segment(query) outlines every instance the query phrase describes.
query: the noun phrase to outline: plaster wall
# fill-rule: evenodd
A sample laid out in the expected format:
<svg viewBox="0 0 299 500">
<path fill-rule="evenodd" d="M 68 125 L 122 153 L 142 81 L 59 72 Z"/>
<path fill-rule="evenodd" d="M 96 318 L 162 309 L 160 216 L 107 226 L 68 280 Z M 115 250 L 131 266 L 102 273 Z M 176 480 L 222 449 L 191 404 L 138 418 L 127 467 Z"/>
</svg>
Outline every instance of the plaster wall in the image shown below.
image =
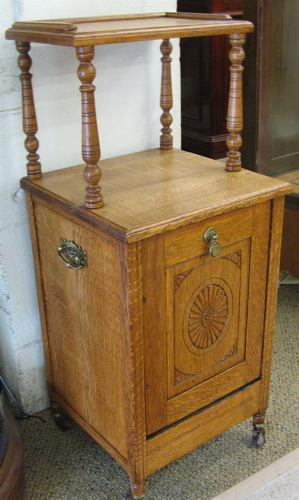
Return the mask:
<svg viewBox="0 0 299 500">
<path fill-rule="evenodd" d="M 1 32 L 0 43 L 0 269 L 0 372 L 25 410 L 32 412 L 38 411 L 48 406 L 42 345 L 30 240 L 24 193 L 19 189 L 19 179 L 26 174 L 26 152 L 23 145 L 25 137 L 22 130 L 21 96 L 17 58 L 14 42 L 4 40 L 4 33 L 15 21 L 41 19 L 169 11 L 176 11 L 176 0 L 84 0 L 47 0 L 1 0 L 0 5 Z M 96 89 L 96 104 L 102 159 L 158 147 L 161 126 L 159 100 L 161 67 L 159 46 L 161 41 L 96 46 L 94 64 L 98 72 L 95 81 Z M 38 125 L 39 152 L 43 171 L 48 171 L 82 163 L 81 150 L 81 98 L 78 88 L 80 83 L 76 75 L 78 64 L 74 49 L 32 44 L 31 56 L 33 61 L 31 69 Z M 172 110 L 174 145 L 180 148 L 179 40 L 173 40 L 172 71 L 174 106 Z"/>
</svg>

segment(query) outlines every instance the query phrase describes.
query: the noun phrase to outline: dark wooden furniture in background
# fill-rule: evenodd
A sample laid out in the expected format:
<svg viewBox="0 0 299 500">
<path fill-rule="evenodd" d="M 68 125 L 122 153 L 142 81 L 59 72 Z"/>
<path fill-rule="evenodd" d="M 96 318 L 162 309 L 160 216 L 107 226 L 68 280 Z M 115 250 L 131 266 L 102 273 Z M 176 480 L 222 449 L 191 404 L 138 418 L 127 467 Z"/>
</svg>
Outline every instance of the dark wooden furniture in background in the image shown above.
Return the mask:
<svg viewBox="0 0 299 500">
<path fill-rule="evenodd" d="M 226 139 L 227 135 L 226 119 L 229 83 L 229 44 L 226 37 L 214 37 L 181 39 L 181 104 L 182 126 L 182 149 L 188 151 L 217 159 L 226 157 L 227 151 Z M 224 13 L 231 16 L 235 19 L 240 19 L 243 13 L 242 8 L 243 0 L 178 0 L 177 7 L 178 12 Z"/>
<path fill-rule="evenodd" d="M 293 193 L 287 197 L 285 215 L 281 259 L 281 270 L 295 276 L 299 277 L 299 191 L 298 187 L 299 179 L 299 101 L 298 97 L 299 75 L 299 34 L 298 29 L 299 17 L 298 0 L 278 0 L 274 2 L 263 0 L 260 21 L 260 34 L 263 47 L 260 51 L 260 84 L 258 132 L 257 171 L 269 175 L 288 180 L 293 186 Z"/>
<path fill-rule="evenodd" d="M 131 492 L 126 498 L 141 498 L 144 494 L 145 477 L 234 425 L 253 415 L 253 438 L 258 447 L 264 443 L 263 423 L 268 401 L 284 196 L 291 190 L 287 183 L 241 169 L 240 149 L 242 124 L 242 78 L 245 35 L 254 28 L 247 21 L 232 21 L 221 15 L 161 14 L 19 23 L 7 32 L 7 38 L 17 40 L 22 85 L 25 143 L 28 154 L 28 176 L 20 182 L 26 192 L 33 247 L 50 398 L 73 416 L 128 472 L 131 482 Z M 162 38 L 161 122 L 163 127 L 159 148 L 99 162 L 100 152 L 95 114 L 92 58 L 97 44 L 143 41 Z M 231 75 L 228 111 L 228 158 L 225 168 L 222 162 L 172 148 L 171 125 L 172 92 L 170 67 L 171 37 L 198 37 L 229 34 L 230 44 Z M 31 41 L 76 47 L 82 98 L 83 156 L 85 164 L 42 174 L 37 154 L 36 122 L 31 84 L 29 48 Z M 82 185 L 83 171 L 88 184 L 85 205 Z M 98 186 L 102 171 L 102 195 Z"/>
</svg>

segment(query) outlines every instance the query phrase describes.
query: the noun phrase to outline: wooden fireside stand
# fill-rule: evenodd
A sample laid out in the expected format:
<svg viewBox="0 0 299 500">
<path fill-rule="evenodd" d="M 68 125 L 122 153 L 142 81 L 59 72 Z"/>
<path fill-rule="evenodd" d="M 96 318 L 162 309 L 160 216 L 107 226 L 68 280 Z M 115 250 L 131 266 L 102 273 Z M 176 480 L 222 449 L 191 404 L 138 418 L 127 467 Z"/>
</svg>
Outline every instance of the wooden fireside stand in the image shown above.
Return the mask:
<svg viewBox="0 0 299 500">
<path fill-rule="evenodd" d="M 27 176 L 21 182 L 27 196 L 50 398 L 53 404 L 65 410 L 127 470 L 132 485 L 126 498 L 142 498 L 147 476 L 243 420 L 253 416 L 253 439 L 258 447 L 264 444 L 264 417 L 268 401 L 284 197 L 292 188 L 286 183 L 242 169 L 240 154 L 242 123 L 242 77 L 245 35 L 254 29 L 250 22 L 233 20 L 225 15 L 167 13 L 155 14 L 24 22 L 19 22 L 6 32 L 6 38 L 16 40 L 21 74 L 25 144 L 28 153 Z M 95 45 L 149 40 L 162 39 L 161 134 L 160 148 L 101 161 L 94 100 L 95 69 L 92 63 Z M 172 92 L 171 87 L 171 38 L 204 36 L 209 35 L 230 35 L 230 85 L 227 124 L 229 130 L 227 164 L 172 148 L 171 123 Z M 79 63 L 78 74 L 82 99 L 82 155 L 85 164 L 42 174 L 38 155 L 37 126 L 31 82 L 30 42 L 75 47 Z M 82 175 L 87 182 L 85 202 Z"/>
</svg>

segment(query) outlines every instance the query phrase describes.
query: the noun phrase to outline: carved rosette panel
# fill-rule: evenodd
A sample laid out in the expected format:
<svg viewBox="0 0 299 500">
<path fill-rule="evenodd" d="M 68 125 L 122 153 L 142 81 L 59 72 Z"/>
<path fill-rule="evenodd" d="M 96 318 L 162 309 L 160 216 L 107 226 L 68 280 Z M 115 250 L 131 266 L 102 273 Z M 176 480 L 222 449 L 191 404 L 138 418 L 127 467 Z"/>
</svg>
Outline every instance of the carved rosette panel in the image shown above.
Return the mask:
<svg viewBox="0 0 299 500">
<path fill-rule="evenodd" d="M 209 284 L 198 293 L 190 309 L 188 321 L 188 333 L 193 346 L 199 349 L 205 349 L 213 345 L 219 338 L 227 322 L 228 316 L 228 300 L 224 289 L 219 284 Z"/>
</svg>

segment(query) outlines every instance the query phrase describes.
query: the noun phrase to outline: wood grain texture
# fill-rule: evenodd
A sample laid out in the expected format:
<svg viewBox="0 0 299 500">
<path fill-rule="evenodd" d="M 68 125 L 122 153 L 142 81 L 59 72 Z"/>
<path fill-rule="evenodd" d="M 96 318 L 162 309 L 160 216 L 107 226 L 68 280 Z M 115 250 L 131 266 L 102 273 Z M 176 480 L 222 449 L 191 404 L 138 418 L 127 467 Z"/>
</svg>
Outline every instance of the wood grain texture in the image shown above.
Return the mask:
<svg viewBox="0 0 299 500">
<path fill-rule="evenodd" d="M 162 65 L 161 91 L 160 94 L 160 105 L 163 111 L 161 118 L 162 129 L 161 130 L 162 134 L 160 138 L 160 149 L 165 150 L 172 149 L 173 145 L 173 140 L 171 134 L 172 130 L 171 130 L 170 126 L 173 120 L 170 110 L 173 104 L 172 93 L 171 68 L 171 59 L 170 55 L 172 51 L 172 46 L 169 40 L 163 40 L 163 41 L 160 47 L 161 52 L 163 55 L 161 59 Z"/>
<path fill-rule="evenodd" d="M 253 224 L 252 219 L 252 206 L 238 211 L 234 211 L 227 214 L 214 217 L 199 223 L 189 225 L 181 229 L 173 231 L 168 231 L 165 235 L 165 262 L 167 266 L 172 266 L 181 262 L 195 257 L 199 255 L 203 255 L 207 254 L 209 246 L 204 240 L 203 236 L 207 227 L 212 226 L 216 228 L 220 244 L 224 247 L 229 245 L 235 242 L 237 236 L 239 240 L 251 237 Z"/>
<path fill-rule="evenodd" d="M 43 344 L 43 350 L 45 363 L 47 387 L 49 398 L 51 398 L 52 389 L 53 385 L 50 354 L 49 354 L 48 335 L 44 293 L 42 277 L 39 257 L 39 249 L 37 235 L 37 231 L 35 215 L 35 205 L 33 197 L 29 193 L 25 193 L 26 197 L 26 203 L 31 240 L 31 245 L 33 256 L 35 279 L 39 311 Z"/>
<path fill-rule="evenodd" d="M 259 381 L 223 400 L 216 404 L 211 406 L 183 421 L 150 438 L 147 443 L 147 475 L 151 474 L 162 467 L 180 457 L 230 428 L 236 421 L 240 422 L 248 418 L 255 413 L 259 403 L 260 383 Z"/>
<path fill-rule="evenodd" d="M 76 51 L 80 64 L 78 70 L 78 76 L 82 84 L 80 88 L 82 99 L 82 156 L 86 164 L 84 171 L 84 177 L 88 185 L 86 189 L 85 206 L 88 208 L 99 208 L 103 206 L 103 198 L 101 194 L 101 189 L 98 184 L 101 178 L 102 173 L 98 163 L 100 159 L 100 148 L 96 116 L 94 96 L 95 87 L 92 83 L 95 77 L 96 72 L 92 62 L 94 55 L 94 46 L 87 46 L 85 47 L 78 47 Z"/>
<path fill-rule="evenodd" d="M 229 149 L 227 154 L 226 169 L 228 171 L 235 172 L 240 170 L 242 166 L 240 149 L 242 144 L 241 132 L 243 128 L 243 107 L 242 74 L 243 68 L 242 64 L 245 54 L 243 47 L 246 37 L 244 34 L 232 34 L 229 38 L 232 47 L 229 54 L 229 57 L 232 64 L 230 68 L 230 79 L 229 98 L 227 118 L 227 130 L 230 132 L 226 142 Z"/>
<path fill-rule="evenodd" d="M 167 270 L 167 307 L 168 363 L 168 419 L 177 412 L 187 414 L 208 404 L 219 396 L 219 391 L 229 391 L 228 387 L 233 379 L 237 385 L 237 379 L 245 381 L 250 361 L 245 354 L 245 344 L 247 325 L 248 282 L 249 278 L 250 240 L 247 239 L 224 248 L 220 257 L 216 259 L 206 256 L 189 261 Z M 187 274 L 186 269 L 189 273 L 180 284 L 174 291 L 174 283 L 177 273 Z M 210 391 L 206 392 L 204 382 L 209 379 Z M 229 369 L 237 365 L 239 376 Z M 176 370 L 186 377 L 176 377 Z M 234 260 L 233 255 L 239 255 L 238 261 Z M 200 342 L 196 342 L 197 336 Z M 188 398 L 188 404 L 184 404 Z M 217 315 L 218 309 L 221 314 Z"/>
<path fill-rule="evenodd" d="M 146 416 L 147 434 L 151 434 L 166 425 L 167 419 L 167 377 L 165 377 L 167 370 L 167 349 L 165 333 L 166 329 L 165 324 L 165 280 L 164 257 L 164 244 L 163 235 L 158 235 L 143 241 L 143 249 L 142 253 L 143 265 L 143 296 L 145 352 L 145 378 L 146 400 Z"/>
<path fill-rule="evenodd" d="M 124 336 L 124 320 L 126 313 L 123 307 L 123 299 L 119 285 L 121 273 L 118 248 L 116 244 L 103 239 L 42 206 L 36 205 L 35 212 L 40 267 L 43 283 L 44 301 L 47 320 L 48 354 L 51 363 L 52 389 L 67 406 L 73 408 L 73 412 L 82 420 L 84 420 L 122 456 L 124 461 L 127 457 L 126 426 L 126 406 L 124 373 L 122 369 L 125 357 Z M 78 271 L 69 269 L 59 260 L 56 249 L 62 237 L 75 242 L 87 252 L 88 266 Z"/>
<path fill-rule="evenodd" d="M 233 175 L 225 171 L 223 163 L 176 149 L 166 151 L 152 150 L 101 161 L 101 167 L 103 172 L 102 185 L 105 192 L 105 205 L 99 210 L 87 210 L 82 207 L 84 200 L 82 193 L 82 175 L 84 167 L 80 166 L 45 173 L 41 179 L 34 182 L 23 179 L 21 185 L 32 193 L 46 200 L 54 199 L 71 214 L 75 213 L 96 225 L 114 230 L 128 241 L 135 241 L 173 229 L 206 219 L 208 213 L 211 217 L 267 200 L 291 192 L 290 184 L 275 179 L 257 174 L 243 169 Z"/>
<path fill-rule="evenodd" d="M 27 174 L 30 179 L 37 179 L 41 177 L 41 166 L 37 152 L 39 145 L 38 139 L 35 137 L 38 129 L 37 124 L 32 86 L 32 76 L 30 72 L 32 61 L 29 55 L 30 47 L 30 43 L 26 42 L 16 42 L 16 47 L 20 55 L 18 59 L 18 65 L 21 71 L 20 77 L 22 90 L 22 106 L 23 126 L 23 130 L 27 137 L 25 141 L 25 147 L 28 152 L 27 159 L 28 160 L 27 167 Z"/>
<path fill-rule="evenodd" d="M 248 292 L 249 296 L 248 311 L 247 350 L 247 354 L 249 358 L 256 361 L 248 365 L 249 375 L 253 380 L 261 375 L 262 343 L 264 332 L 264 324 L 266 311 L 267 307 L 265 303 L 267 288 L 269 257 L 270 227 L 271 212 L 271 201 L 261 204 L 257 204 L 253 209 L 253 225 L 254 229 L 252 237 L 251 248 L 250 275 L 249 288 Z M 252 337 L 255 338 L 251 342 Z"/>
<path fill-rule="evenodd" d="M 188 15 L 177 16 L 177 13 L 162 13 L 158 14 L 150 14 L 106 17 L 102 18 L 89 18 L 48 20 L 37 23 L 24 23 L 19 22 L 6 32 L 6 38 L 9 39 L 69 46 L 80 46 L 150 40 L 226 34 L 233 33 L 245 33 L 253 31 L 253 25 L 245 20 L 233 21 L 227 17 L 219 19 L 218 14 L 216 17 L 200 15 Z M 53 29 L 57 22 L 57 29 Z"/>
<path fill-rule="evenodd" d="M 131 482 L 131 488 L 133 495 L 140 496 L 144 494 L 146 447 L 145 393 L 144 378 L 144 349 L 143 326 L 142 301 L 142 247 L 141 242 L 137 242 L 130 245 L 126 248 L 126 258 L 122 259 L 125 265 L 122 269 L 123 273 L 122 278 L 124 297 L 127 309 L 127 317 L 130 321 L 127 330 L 125 349 L 126 348 L 125 368 L 126 386 L 127 412 L 127 426 L 128 472 Z M 125 249 L 125 246 L 121 245 L 122 253 Z"/>
<path fill-rule="evenodd" d="M 263 352 L 262 365 L 262 377 L 261 394 L 260 407 L 257 413 L 264 414 L 268 405 L 272 358 L 274 333 L 276 309 L 278 288 L 279 268 L 281 244 L 281 237 L 283 220 L 284 198 L 279 198 L 272 201 L 270 239 L 269 252 L 269 263 L 266 298 L 266 310 L 264 330 Z"/>
<path fill-rule="evenodd" d="M 252 415 L 263 414 L 267 407 L 276 297 L 275 279 L 278 269 L 283 198 L 292 188 L 286 183 L 243 170 L 231 174 L 225 170 L 223 163 L 173 149 L 170 132 L 171 118 L 170 37 L 231 34 L 232 75 L 228 122 L 230 132 L 228 170 L 240 170 L 239 156 L 242 104 L 241 81 L 244 34 L 252 30 L 251 23 L 232 21 L 225 17 L 169 14 L 144 15 L 50 21 L 28 24 L 17 23 L 6 35 L 21 41 L 25 80 L 30 83 L 28 49 L 29 41 L 76 46 L 82 97 L 82 137 L 84 165 L 47 173 L 40 179 L 25 178 L 21 183 L 27 194 L 35 259 L 50 395 L 64 408 L 128 471 L 133 498 L 143 497 L 145 478 L 149 474 Z M 104 207 L 98 183 L 102 174 L 98 164 L 100 153 L 94 101 L 94 45 L 153 39 L 162 38 L 162 82 L 161 86 L 162 128 L 161 148 L 102 161 L 105 202 Z M 56 255 L 61 238 L 81 247 L 87 254 L 87 265 L 78 270 L 71 269 Z M 210 225 L 215 226 L 222 249 L 220 255 L 212 257 L 203 235 Z M 81 181 L 83 172 L 88 183 L 87 196 L 84 204 Z M 32 135 L 36 128 L 33 120 L 28 130 Z"/>
</svg>

